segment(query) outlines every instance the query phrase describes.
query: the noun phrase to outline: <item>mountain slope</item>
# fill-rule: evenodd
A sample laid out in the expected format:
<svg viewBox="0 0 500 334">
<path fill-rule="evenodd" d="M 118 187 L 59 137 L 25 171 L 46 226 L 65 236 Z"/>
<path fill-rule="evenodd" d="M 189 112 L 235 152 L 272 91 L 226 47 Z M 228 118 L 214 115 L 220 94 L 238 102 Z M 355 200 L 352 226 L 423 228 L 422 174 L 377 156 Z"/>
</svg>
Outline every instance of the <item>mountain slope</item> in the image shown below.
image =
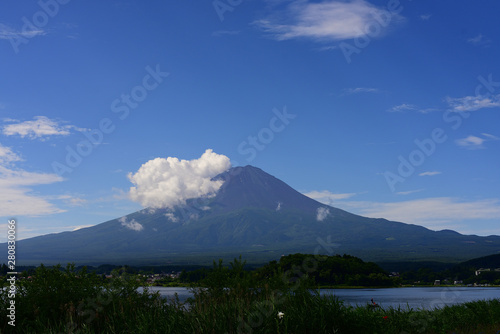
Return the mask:
<svg viewBox="0 0 500 334">
<path fill-rule="evenodd" d="M 129 264 L 180 263 L 209 263 L 216 258 L 233 258 L 241 254 L 251 262 L 265 262 L 281 255 L 295 252 L 333 254 L 351 254 L 371 261 L 410 260 L 422 260 L 459 261 L 500 252 L 500 236 L 485 237 L 467 236 L 451 231 L 432 231 L 420 226 L 358 216 L 339 209 L 327 206 L 303 195 L 276 178 L 255 167 L 247 166 L 233 168 L 215 178 L 225 180 L 224 184 L 214 197 L 189 200 L 185 206 L 168 209 L 146 209 L 91 227 L 71 232 L 47 235 L 19 241 L 17 258 L 20 264 L 59 263 L 72 262 L 92 264 L 107 263 Z M 323 219 L 318 219 L 318 209 L 323 210 Z"/>
</svg>

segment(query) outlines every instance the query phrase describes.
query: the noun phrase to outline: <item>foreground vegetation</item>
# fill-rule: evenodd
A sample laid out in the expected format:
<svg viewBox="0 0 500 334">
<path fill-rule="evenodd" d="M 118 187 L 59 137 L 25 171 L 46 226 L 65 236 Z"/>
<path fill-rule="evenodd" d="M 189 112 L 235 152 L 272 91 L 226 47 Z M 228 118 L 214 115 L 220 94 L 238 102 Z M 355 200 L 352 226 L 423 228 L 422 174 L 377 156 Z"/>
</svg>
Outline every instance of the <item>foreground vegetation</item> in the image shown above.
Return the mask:
<svg viewBox="0 0 500 334">
<path fill-rule="evenodd" d="M 177 299 L 167 300 L 154 293 L 137 291 L 140 284 L 134 276 L 124 273 L 106 279 L 99 275 L 76 269 L 69 264 L 64 271 L 59 267 L 48 268 L 40 265 L 30 280 L 18 281 L 18 292 L 16 298 L 16 330 L 7 324 L 8 319 L 4 315 L 0 321 L 0 332 L 5 333 L 243 333 L 479 333 L 497 333 L 500 329 L 500 300 L 480 301 L 430 311 L 407 309 L 382 309 L 368 305 L 364 307 L 349 307 L 333 296 L 322 296 L 308 289 L 308 272 L 284 271 L 279 265 L 267 280 L 260 280 L 250 272 L 244 270 L 244 262 L 235 259 L 227 268 L 221 263 L 214 264 L 213 270 L 199 282 L 201 287 L 193 288 L 194 297 L 184 304 Z M 5 310 L 8 304 L 7 292 L 0 293 L 0 307 Z"/>
</svg>

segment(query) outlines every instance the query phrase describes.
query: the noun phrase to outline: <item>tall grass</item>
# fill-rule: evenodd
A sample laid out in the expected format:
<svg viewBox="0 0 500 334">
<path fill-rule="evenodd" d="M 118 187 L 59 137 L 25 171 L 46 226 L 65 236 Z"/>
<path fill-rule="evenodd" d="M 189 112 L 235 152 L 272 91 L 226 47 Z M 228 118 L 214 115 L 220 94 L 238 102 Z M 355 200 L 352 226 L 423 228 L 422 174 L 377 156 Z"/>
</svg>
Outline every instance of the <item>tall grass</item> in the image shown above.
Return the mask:
<svg viewBox="0 0 500 334">
<path fill-rule="evenodd" d="M 429 311 L 405 308 L 350 307 L 334 296 L 320 296 L 318 292 L 312 292 L 299 281 L 290 286 L 286 280 L 273 279 L 259 283 L 249 274 L 241 270 L 242 263 L 235 261 L 230 268 L 224 268 L 220 263 L 203 283 L 203 288 L 193 288 L 194 296 L 185 305 L 177 299 L 168 301 L 156 293 L 136 291 L 139 283 L 132 277 L 126 275 L 104 281 L 100 276 L 83 271 L 75 272 L 73 267 L 69 266 L 65 269 L 39 267 L 32 281 L 19 282 L 19 292 L 16 298 L 16 329 L 9 326 L 5 316 L 0 319 L 0 332 L 6 333 L 217 333 L 398 333 L 497 333 L 500 329 L 500 300 L 478 301 Z M 0 307 L 5 311 L 8 300 L 4 290 L 0 295 Z M 278 312 L 282 312 L 282 317 L 278 316 Z"/>
</svg>

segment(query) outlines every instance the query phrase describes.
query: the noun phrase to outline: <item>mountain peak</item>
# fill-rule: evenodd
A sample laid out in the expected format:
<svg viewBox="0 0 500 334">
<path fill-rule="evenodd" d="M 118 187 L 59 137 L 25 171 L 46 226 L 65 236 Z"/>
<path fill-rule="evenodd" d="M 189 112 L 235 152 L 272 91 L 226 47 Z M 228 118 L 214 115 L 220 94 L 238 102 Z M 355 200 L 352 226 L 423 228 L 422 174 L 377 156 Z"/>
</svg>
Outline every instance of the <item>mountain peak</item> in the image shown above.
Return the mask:
<svg viewBox="0 0 500 334">
<path fill-rule="evenodd" d="M 281 209 L 297 209 L 304 210 L 308 212 L 315 212 L 322 204 L 298 192 L 284 182 L 256 167 L 248 165 L 243 167 L 234 167 L 227 171 L 215 177 L 214 180 L 224 180 L 224 183 L 217 193 L 213 203 L 222 208 L 230 210 L 246 207 L 255 207 L 280 210 Z"/>
</svg>

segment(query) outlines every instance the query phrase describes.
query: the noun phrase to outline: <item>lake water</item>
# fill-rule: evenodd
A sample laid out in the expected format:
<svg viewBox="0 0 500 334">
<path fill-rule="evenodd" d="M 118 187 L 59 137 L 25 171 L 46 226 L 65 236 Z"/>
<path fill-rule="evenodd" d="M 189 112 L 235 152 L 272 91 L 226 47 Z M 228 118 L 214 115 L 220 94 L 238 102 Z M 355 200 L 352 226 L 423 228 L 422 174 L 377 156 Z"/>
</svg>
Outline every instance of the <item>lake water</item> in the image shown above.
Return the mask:
<svg viewBox="0 0 500 334">
<path fill-rule="evenodd" d="M 334 295 L 338 297 L 346 304 L 354 306 L 365 306 L 372 299 L 383 308 L 398 307 L 404 308 L 409 307 L 415 309 L 421 308 L 428 309 L 478 300 L 496 299 L 500 299 L 500 288 L 494 287 L 411 287 L 407 288 L 364 289 L 320 289 L 320 295 Z M 168 299 L 173 298 L 176 292 L 182 302 L 193 295 L 188 288 L 178 287 L 149 287 L 150 291 L 154 292 L 158 291 L 160 295 Z"/>
</svg>

